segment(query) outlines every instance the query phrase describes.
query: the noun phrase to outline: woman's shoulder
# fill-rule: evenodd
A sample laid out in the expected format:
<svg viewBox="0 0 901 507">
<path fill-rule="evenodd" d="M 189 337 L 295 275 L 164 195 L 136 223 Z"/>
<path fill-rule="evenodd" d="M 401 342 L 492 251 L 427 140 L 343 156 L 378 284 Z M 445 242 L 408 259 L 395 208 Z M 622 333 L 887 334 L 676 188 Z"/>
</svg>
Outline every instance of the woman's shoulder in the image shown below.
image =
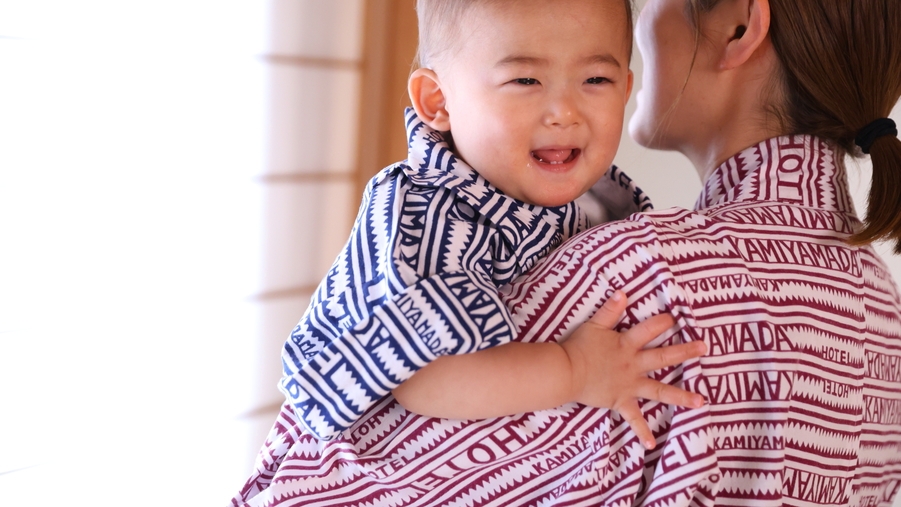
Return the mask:
<svg viewBox="0 0 901 507">
<path fill-rule="evenodd" d="M 679 259 L 674 256 L 671 243 L 685 243 L 705 218 L 696 212 L 683 209 L 668 209 L 634 214 L 627 219 L 610 222 L 594 227 L 571 238 L 530 270 L 525 276 L 502 288 L 501 293 L 510 310 L 520 338 L 524 341 L 557 340 L 573 331 L 581 323 L 587 321 L 605 299 L 616 290 L 623 290 L 636 305 L 625 319 L 632 324 L 675 306 L 684 299 L 678 281 Z"/>
<path fill-rule="evenodd" d="M 588 279 L 603 290 L 648 285 L 655 285 L 678 278 L 677 274 L 685 269 L 685 264 L 700 260 L 707 266 L 735 257 L 735 250 L 730 246 L 729 232 L 721 230 L 719 221 L 701 212 L 677 207 L 634 214 L 627 219 L 610 222 L 589 229 L 568 240 L 537 265 L 523 278 L 519 280 L 507 292 L 515 298 L 517 293 L 525 299 L 527 292 L 548 290 L 581 292 L 581 284 Z"/>
<path fill-rule="evenodd" d="M 670 269 L 668 265 L 678 261 L 673 252 L 673 245 L 685 245 L 703 238 L 706 232 L 715 221 L 698 212 L 680 208 L 669 208 L 633 214 L 626 219 L 608 222 L 591 228 L 572 237 L 555 250 L 532 269 L 525 279 L 519 281 L 521 285 L 536 281 L 541 283 L 557 281 L 567 283 L 571 280 L 588 276 L 594 279 L 615 279 L 620 286 L 637 277 L 648 276 L 650 265 L 652 271 L 659 274 Z"/>
<path fill-rule="evenodd" d="M 596 257 L 607 256 L 613 258 L 625 255 L 629 251 L 642 250 L 649 253 L 658 251 L 665 244 L 672 242 L 686 242 L 707 235 L 720 221 L 704 213 L 683 208 L 673 207 L 634 214 L 623 220 L 612 221 L 593 227 L 575 236 L 559 249 L 587 249 L 593 251 Z"/>
</svg>

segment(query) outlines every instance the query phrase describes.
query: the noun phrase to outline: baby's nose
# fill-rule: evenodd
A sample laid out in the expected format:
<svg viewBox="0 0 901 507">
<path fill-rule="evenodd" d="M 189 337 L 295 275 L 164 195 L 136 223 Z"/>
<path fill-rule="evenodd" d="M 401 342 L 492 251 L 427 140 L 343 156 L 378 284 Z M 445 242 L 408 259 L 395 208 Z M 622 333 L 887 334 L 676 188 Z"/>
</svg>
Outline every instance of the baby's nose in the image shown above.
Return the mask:
<svg viewBox="0 0 901 507">
<path fill-rule="evenodd" d="M 581 118 L 576 100 L 570 93 L 558 93 L 549 103 L 545 115 L 545 124 L 552 126 L 563 127 L 567 127 L 581 122 Z"/>
</svg>

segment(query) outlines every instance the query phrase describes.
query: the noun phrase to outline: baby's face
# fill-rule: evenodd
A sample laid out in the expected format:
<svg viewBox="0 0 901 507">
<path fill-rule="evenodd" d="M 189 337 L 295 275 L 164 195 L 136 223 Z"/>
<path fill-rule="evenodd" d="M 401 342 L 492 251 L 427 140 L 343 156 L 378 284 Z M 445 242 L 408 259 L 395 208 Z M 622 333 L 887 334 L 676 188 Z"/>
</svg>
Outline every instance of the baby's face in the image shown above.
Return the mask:
<svg viewBox="0 0 901 507">
<path fill-rule="evenodd" d="M 622 0 L 519 0 L 475 5 L 464 15 L 463 37 L 447 62 L 435 66 L 445 95 L 451 130 L 458 155 L 504 193 L 523 201 L 544 206 L 558 206 L 574 200 L 598 180 L 611 165 L 621 137 L 625 106 L 630 94 L 632 77 L 628 68 L 630 44 L 627 38 L 625 6 Z"/>
</svg>

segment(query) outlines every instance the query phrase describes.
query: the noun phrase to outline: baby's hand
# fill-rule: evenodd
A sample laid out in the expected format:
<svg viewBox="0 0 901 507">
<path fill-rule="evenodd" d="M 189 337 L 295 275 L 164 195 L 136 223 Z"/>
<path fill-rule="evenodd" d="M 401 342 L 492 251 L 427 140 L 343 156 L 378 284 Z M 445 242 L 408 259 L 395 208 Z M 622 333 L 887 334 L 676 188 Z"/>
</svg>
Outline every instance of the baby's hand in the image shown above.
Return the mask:
<svg viewBox="0 0 901 507">
<path fill-rule="evenodd" d="M 654 449 L 656 441 L 638 406 L 638 398 L 654 400 L 669 404 L 697 408 L 704 404 L 704 397 L 646 377 L 648 372 L 679 364 L 688 359 L 706 354 L 706 344 L 700 341 L 643 350 L 645 345 L 675 324 L 672 316 L 665 314 L 655 316 L 622 333 L 612 330 L 626 308 L 626 296 L 617 290 L 612 297 L 598 310 L 590 320 L 578 328 L 562 345 L 572 363 L 574 400 L 589 406 L 612 409 L 620 412 L 647 449 Z"/>
</svg>

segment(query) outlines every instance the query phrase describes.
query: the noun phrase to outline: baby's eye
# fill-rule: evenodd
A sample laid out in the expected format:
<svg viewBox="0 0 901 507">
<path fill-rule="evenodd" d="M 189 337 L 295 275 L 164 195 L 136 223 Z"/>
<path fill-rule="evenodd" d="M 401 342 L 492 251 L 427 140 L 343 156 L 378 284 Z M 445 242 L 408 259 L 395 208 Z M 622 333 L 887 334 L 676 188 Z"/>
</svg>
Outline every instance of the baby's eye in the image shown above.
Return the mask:
<svg viewBox="0 0 901 507">
<path fill-rule="evenodd" d="M 529 86 L 538 84 L 538 80 L 533 78 L 519 78 L 514 80 L 515 83 Z"/>
<path fill-rule="evenodd" d="M 609 82 L 612 82 L 608 79 L 603 77 L 592 77 L 588 79 L 585 81 L 589 84 L 601 84 Z"/>
</svg>

